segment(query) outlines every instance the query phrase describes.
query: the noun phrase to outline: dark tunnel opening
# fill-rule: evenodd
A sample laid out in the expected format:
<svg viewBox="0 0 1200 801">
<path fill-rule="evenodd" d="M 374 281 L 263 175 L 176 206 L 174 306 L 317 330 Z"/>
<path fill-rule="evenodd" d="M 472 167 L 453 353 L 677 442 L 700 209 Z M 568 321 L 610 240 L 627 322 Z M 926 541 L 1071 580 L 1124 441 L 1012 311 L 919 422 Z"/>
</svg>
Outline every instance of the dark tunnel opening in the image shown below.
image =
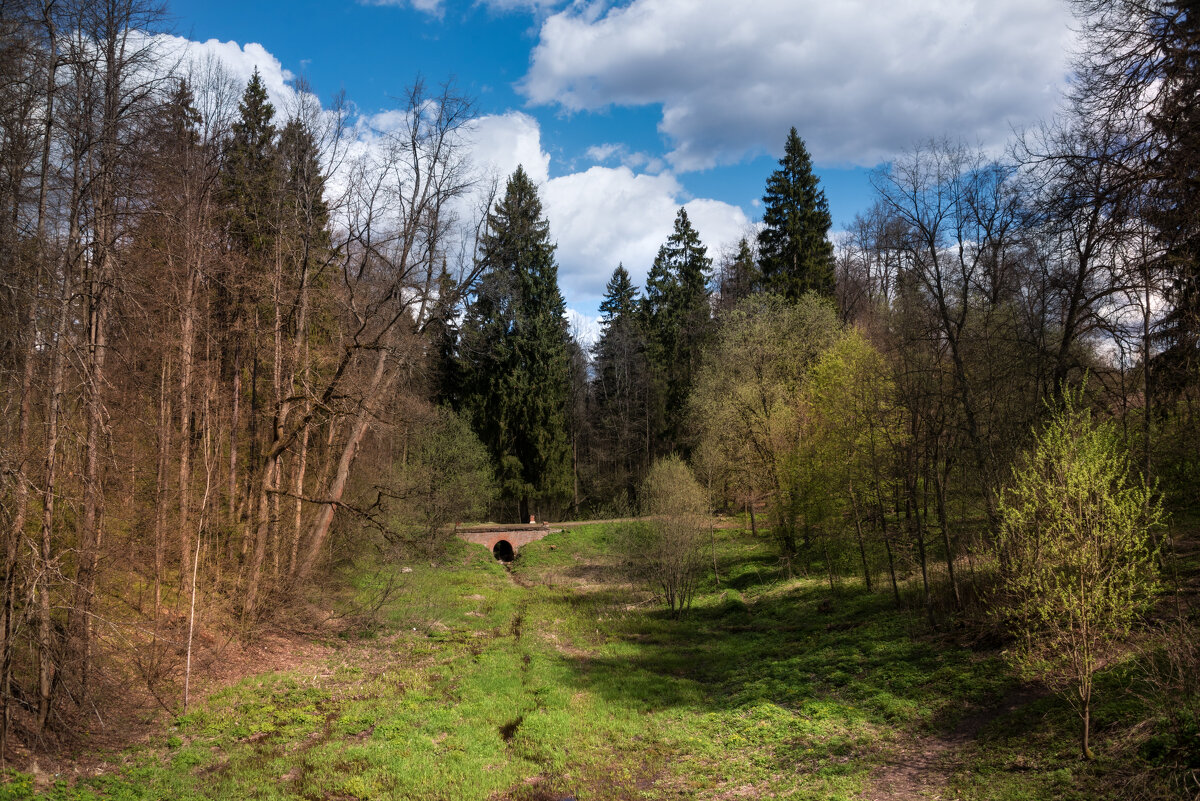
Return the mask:
<svg viewBox="0 0 1200 801">
<path fill-rule="evenodd" d="M 502 562 L 509 562 L 513 561 L 515 554 L 512 544 L 505 540 L 499 540 L 493 548 L 493 553 L 496 559 Z"/>
</svg>

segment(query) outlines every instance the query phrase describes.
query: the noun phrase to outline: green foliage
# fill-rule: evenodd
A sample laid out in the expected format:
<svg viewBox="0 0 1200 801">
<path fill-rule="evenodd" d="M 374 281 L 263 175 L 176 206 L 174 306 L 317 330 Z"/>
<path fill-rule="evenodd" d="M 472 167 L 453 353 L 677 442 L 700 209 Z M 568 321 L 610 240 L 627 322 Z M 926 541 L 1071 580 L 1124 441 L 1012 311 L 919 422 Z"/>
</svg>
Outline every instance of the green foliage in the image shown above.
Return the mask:
<svg viewBox="0 0 1200 801">
<path fill-rule="evenodd" d="M 271 213 L 275 202 L 277 155 L 275 143 L 274 107 L 268 100 L 265 86 L 256 68 L 246 87 L 239 105 L 239 119 L 233 123 L 231 139 L 226 150 L 222 174 L 222 185 L 229 235 L 244 253 L 254 258 L 268 254 L 272 241 Z"/>
<path fill-rule="evenodd" d="M 638 296 L 638 288 L 633 285 L 629 273 L 620 263 L 606 285 L 605 296 L 599 306 L 602 317 L 601 324 L 605 332 L 612 325 L 620 321 L 632 319 L 637 310 Z"/>
<path fill-rule="evenodd" d="M 447 528 L 451 523 L 481 518 L 496 493 L 489 455 L 467 423 L 449 408 L 439 407 L 430 411 L 427 419 L 419 420 L 409 433 L 410 440 L 404 461 L 396 465 L 394 479 L 386 494 L 400 503 L 394 504 L 396 522 L 401 532 L 407 534 L 412 543 L 435 549 L 447 534 Z"/>
<path fill-rule="evenodd" d="M 809 290 L 831 298 L 834 292 L 834 263 L 832 243 L 827 238 L 831 220 L 825 195 L 812 171 L 812 164 L 804 144 L 794 127 L 789 132 L 780 166 L 768 179 L 764 198 L 763 228 L 759 234 L 759 262 L 764 288 L 796 300 Z"/>
<path fill-rule="evenodd" d="M 637 318 L 639 304 L 638 291 L 623 266 L 619 264 L 608 283 L 604 299 L 600 305 L 602 333 L 593 350 L 593 369 L 591 418 L 594 425 L 593 459 L 596 463 L 596 488 L 613 508 L 628 506 L 629 496 L 636 492 L 639 476 L 644 469 L 647 445 L 645 433 L 650 424 L 652 379 L 646 352 L 647 343 Z"/>
<path fill-rule="evenodd" d="M 749 296 L 762 282 L 754 254 L 747 239 L 742 238 L 735 253 L 722 260 L 720 269 L 718 290 L 721 310 L 728 310 Z"/>
<path fill-rule="evenodd" d="M 704 565 L 705 546 L 709 531 L 707 498 L 688 467 L 677 455 L 655 461 L 644 480 L 640 495 L 644 520 L 626 527 L 621 548 L 630 562 L 635 577 L 661 590 L 663 599 L 672 614 L 678 617 L 690 608 Z"/>
<path fill-rule="evenodd" d="M 903 413 L 897 405 L 890 365 L 860 331 L 850 328 L 819 356 L 808 376 L 803 391 L 806 410 L 805 431 L 800 447 L 800 469 L 810 486 L 807 492 L 796 493 L 801 498 L 824 498 L 811 516 L 828 522 L 827 536 L 847 535 L 849 523 L 857 537 L 864 573 L 869 587 L 870 567 L 863 532 L 865 521 L 878 519 L 872 512 L 890 502 L 896 490 L 896 479 L 892 467 L 895 452 L 906 442 Z"/>
<path fill-rule="evenodd" d="M 835 341 L 840 327 L 834 309 L 828 302 L 810 293 L 794 304 L 777 295 L 752 295 L 724 316 L 713 347 L 709 350 L 692 395 L 690 409 L 700 431 L 700 454 L 728 500 L 738 504 L 765 496 L 773 511 L 773 530 L 786 554 L 795 553 L 800 496 L 795 470 L 798 466 L 796 451 L 803 421 L 802 386 L 818 355 Z"/>
<path fill-rule="evenodd" d="M 708 288 L 711 261 L 684 208 L 679 208 L 673 232 L 659 250 L 648 276 L 641 311 L 643 333 L 647 341 L 647 352 L 654 380 L 658 383 L 656 397 L 662 427 L 657 433 L 657 453 L 669 453 L 686 448 L 688 429 L 686 402 L 713 330 Z"/>
<path fill-rule="evenodd" d="M 1038 676 L 1076 703 L 1083 721 L 1082 750 L 1089 758 L 1089 719 L 1094 673 L 1116 651 L 1157 590 L 1155 532 L 1164 522 L 1160 503 L 1142 479 L 1132 477 L 1129 461 L 1114 424 L 1094 422 L 1088 409 L 1081 406 L 1082 391 L 1066 391 L 1062 407 L 1056 411 L 1004 491 L 1000 506 L 1002 524 L 997 539 L 1003 593 L 993 608 L 1018 639 L 1011 657 L 1028 674 Z"/>
<path fill-rule="evenodd" d="M 564 303 L 558 287 L 554 248 L 536 189 L 520 166 L 507 182 L 506 193 L 489 215 L 479 254 L 485 272 L 467 309 L 459 340 L 460 403 L 492 457 L 503 500 L 518 504 L 518 519 L 524 519 L 539 503 L 556 504 L 569 497 L 571 484 L 570 446 L 567 438 L 568 358 Z"/>
</svg>

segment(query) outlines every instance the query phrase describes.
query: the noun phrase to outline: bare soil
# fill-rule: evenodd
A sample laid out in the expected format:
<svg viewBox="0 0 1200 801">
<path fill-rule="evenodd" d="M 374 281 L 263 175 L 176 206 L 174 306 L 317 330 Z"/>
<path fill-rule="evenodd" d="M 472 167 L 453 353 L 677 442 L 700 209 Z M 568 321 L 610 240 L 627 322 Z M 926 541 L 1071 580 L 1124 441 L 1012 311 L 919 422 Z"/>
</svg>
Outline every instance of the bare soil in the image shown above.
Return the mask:
<svg viewBox="0 0 1200 801">
<path fill-rule="evenodd" d="M 1045 696 L 1048 691 L 1038 686 L 1024 686 L 1011 691 L 998 704 L 973 712 L 962 719 L 952 730 L 943 734 L 917 737 L 899 744 L 888 753 L 884 764 L 875 771 L 871 785 L 863 796 L 868 801 L 908 801 L 916 799 L 939 799 L 945 801 L 956 798 L 949 788 L 950 778 L 964 762 L 964 751 L 969 748 L 989 724 Z"/>
</svg>

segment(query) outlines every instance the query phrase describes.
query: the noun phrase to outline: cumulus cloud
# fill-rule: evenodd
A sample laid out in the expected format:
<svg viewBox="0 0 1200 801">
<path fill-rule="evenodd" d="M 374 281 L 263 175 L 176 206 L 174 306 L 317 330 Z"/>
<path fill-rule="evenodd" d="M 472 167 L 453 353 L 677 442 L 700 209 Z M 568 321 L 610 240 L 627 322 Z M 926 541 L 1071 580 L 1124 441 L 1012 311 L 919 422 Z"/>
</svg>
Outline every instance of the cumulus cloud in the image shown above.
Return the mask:
<svg viewBox="0 0 1200 801">
<path fill-rule="evenodd" d="M 216 39 L 198 42 L 167 34 L 158 34 L 153 38 L 169 59 L 176 61 L 184 74 L 203 72 L 207 61 L 215 61 L 221 65 L 229 79 L 233 81 L 239 95 L 257 68 L 278 118 L 285 115 L 287 109 L 295 106 L 297 94 L 294 84 L 297 77 L 261 44 L 251 42 L 241 45 L 234 41 L 223 42 Z"/>
<path fill-rule="evenodd" d="M 600 317 L 596 315 L 590 315 L 582 313 L 572 308 L 567 308 L 565 315 L 569 331 L 573 337 L 585 350 L 589 350 L 599 339 L 601 334 Z"/>
<path fill-rule="evenodd" d="M 604 286 L 617 263 L 624 263 L 636 280 L 643 281 L 658 249 L 671 232 L 678 207 L 685 206 L 703 241 L 713 249 L 740 236 L 748 221 L 742 209 L 715 199 L 688 199 L 678 180 L 670 173 L 648 174 L 624 165 L 617 167 L 600 166 L 551 178 L 551 156 L 542 148 L 540 127 L 535 119 L 519 111 L 479 118 L 468 133 L 469 155 L 485 189 L 491 177 L 499 180 L 499 188 L 520 163 L 540 191 L 551 234 L 558 246 L 559 282 L 568 301 L 580 308 L 594 308 L 603 295 Z M 597 155 L 630 157 L 623 145 L 613 145 L 609 151 L 603 145 Z"/>
<path fill-rule="evenodd" d="M 567 9 L 546 19 L 520 89 L 533 104 L 555 104 L 568 111 L 596 110 L 612 105 L 661 104 L 660 130 L 674 146 L 667 158 L 676 170 L 702 169 L 764 151 L 778 153 L 789 127 L 795 125 L 820 163 L 872 166 L 919 140 L 949 134 L 994 147 L 1005 140 L 1013 127 L 1051 114 L 1057 101 L 1072 41 L 1065 4 L 1040 0 L 921 0 L 905 3 L 880 3 L 875 0 L 757 0 L 753 3 L 732 3 L 727 0 L 635 0 L 598 12 L 595 6 Z"/>
<path fill-rule="evenodd" d="M 595 166 L 587 170 L 551 179 L 541 190 L 552 234 L 559 245 L 560 284 L 568 298 L 580 306 L 596 306 L 613 269 L 621 262 L 641 285 L 657 251 L 671 233 L 679 206 L 684 206 L 701 238 L 713 254 L 718 246 L 738 238 L 749 222 L 741 208 L 712 199 L 681 200 L 685 193 L 676 178 L 667 172 L 657 175 L 637 173 L 625 166 L 615 168 Z"/>
<path fill-rule="evenodd" d="M 550 156 L 541 148 L 541 132 L 537 121 L 524 113 L 513 111 L 509 113 L 479 117 L 471 126 L 468 136 L 471 161 L 484 177 L 497 177 L 502 181 L 520 164 L 535 184 L 545 183 L 549 178 Z"/>
<path fill-rule="evenodd" d="M 520 163 L 539 188 L 552 236 L 557 243 L 560 285 L 573 310 L 571 319 L 585 333 L 595 331 L 593 313 L 613 268 L 621 261 L 640 284 L 660 246 L 670 234 L 678 208 L 683 204 L 711 253 L 739 236 L 749 222 L 741 208 L 716 200 L 689 197 L 672 172 L 641 173 L 629 165 L 654 166 L 620 144 L 596 154 L 626 162 L 620 166 L 593 166 L 589 170 L 551 177 L 551 157 L 542 146 L 540 125 L 531 115 L 516 111 L 479 117 L 465 130 L 463 144 L 483 189 L 495 178 L 503 192 L 503 182 Z M 262 45 L 215 41 L 192 42 L 174 37 L 164 37 L 163 44 L 178 51 L 181 60 L 216 59 L 235 82 L 243 86 L 257 66 L 277 111 L 290 107 L 297 99 L 292 76 Z M 392 135 L 404 129 L 404 112 L 385 110 L 357 116 L 347 130 L 346 151 L 353 157 L 383 161 Z M 475 211 L 470 198 L 454 210 L 465 220 Z M 330 179 L 330 191 L 337 193 L 344 177 L 337 173 Z"/>
</svg>

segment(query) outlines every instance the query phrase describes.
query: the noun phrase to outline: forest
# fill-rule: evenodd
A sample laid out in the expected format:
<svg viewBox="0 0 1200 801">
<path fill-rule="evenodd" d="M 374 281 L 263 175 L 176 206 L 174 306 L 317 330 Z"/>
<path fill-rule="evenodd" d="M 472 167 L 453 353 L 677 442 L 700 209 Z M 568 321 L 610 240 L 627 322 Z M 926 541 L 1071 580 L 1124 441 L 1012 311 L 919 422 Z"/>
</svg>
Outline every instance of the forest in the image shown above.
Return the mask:
<svg viewBox="0 0 1200 801">
<path fill-rule="evenodd" d="M 565 581 L 561 553 L 593 543 L 628 588 L 640 588 L 684 653 L 702 637 L 723 578 L 768 570 L 846 628 L 896 613 L 908 638 L 955 638 L 1045 691 L 1066 709 L 1075 760 L 1100 764 L 1078 797 L 1105 790 L 1151 798 L 1200 798 L 1200 656 L 1196 626 L 1200 547 L 1200 20 L 1184 0 L 1074 0 L 1082 45 L 1060 115 L 1014 135 L 1002 154 L 948 138 L 921 142 L 873 173 L 874 203 L 837 233 L 801 131 L 779 132 L 784 154 L 762 188 L 762 219 L 737 242 L 706 242 L 682 207 L 640 287 L 624 264 L 595 264 L 608 279 L 598 340 L 582 343 L 567 326 L 551 228 L 530 175 L 483 176 L 468 158 L 474 104 L 451 84 L 412 83 L 397 130 L 365 149 L 348 102 L 321 105 L 303 90 L 293 108 L 274 108 L 259 75 L 240 85 L 216 62 L 182 64 L 155 39 L 163 12 L 142 0 L 4 0 L 0 5 L 0 402 L 0 760 L 26 771 L 31 755 L 86 752 L 107 718 L 187 715 L 220 641 L 250 643 L 355 596 L 354 618 L 373 621 L 400 596 L 411 609 L 442 602 L 443 585 L 378 578 L 386 566 L 456 564 L 458 524 L 631 520 L 517 560 L 515 581 Z M 1112 721 L 1093 726 L 1093 709 L 1134 692 L 1113 687 L 1117 668 L 1149 687 L 1117 751 Z M 364 789 L 314 797 L 401 797 L 395 789 Z"/>
</svg>

